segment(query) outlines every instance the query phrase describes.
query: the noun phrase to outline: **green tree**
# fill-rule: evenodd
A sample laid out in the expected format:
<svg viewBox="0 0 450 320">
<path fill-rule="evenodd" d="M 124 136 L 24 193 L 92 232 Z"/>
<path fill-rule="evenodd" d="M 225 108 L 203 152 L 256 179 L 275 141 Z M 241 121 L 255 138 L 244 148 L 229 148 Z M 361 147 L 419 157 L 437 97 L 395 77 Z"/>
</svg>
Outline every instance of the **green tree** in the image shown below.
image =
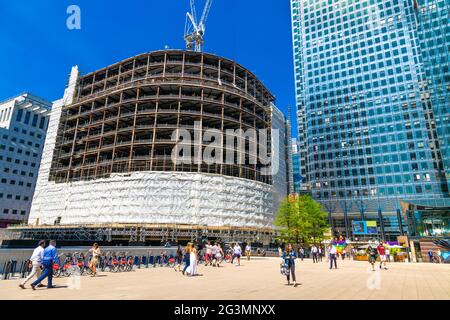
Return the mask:
<svg viewBox="0 0 450 320">
<path fill-rule="evenodd" d="M 322 206 L 308 195 L 298 196 L 296 199 L 285 198 L 281 203 L 275 219 L 275 224 L 279 229 L 281 241 L 300 243 L 308 243 L 312 241 L 314 243 L 323 240 L 323 235 L 328 227 L 327 217 L 327 213 L 323 210 Z"/>
</svg>

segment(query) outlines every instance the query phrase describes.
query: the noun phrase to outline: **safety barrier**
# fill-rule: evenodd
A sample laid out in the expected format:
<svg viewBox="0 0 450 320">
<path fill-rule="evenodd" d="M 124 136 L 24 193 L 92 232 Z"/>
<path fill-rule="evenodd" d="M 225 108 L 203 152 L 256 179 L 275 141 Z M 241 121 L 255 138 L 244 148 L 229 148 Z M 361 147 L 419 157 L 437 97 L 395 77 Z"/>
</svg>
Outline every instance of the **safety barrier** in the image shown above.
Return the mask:
<svg viewBox="0 0 450 320">
<path fill-rule="evenodd" d="M 132 271 L 135 267 L 136 269 L 149 268 L 166 267 L 172 265 L 169 262 L 171 258 L 173 264 L 174 256 L 172 255 L 163 256 L 161 255 L 152 255 L 148 255 L 136 256 L 126 256 L 126 261 L 132 261 L 132 266 L 125 271 Z M 32 265 L 31 266 L 30 260 L 21 261 L 19 265 L 17 260 L 9 260 L 4 263 L 0 272 L 0 280 L 9 280 L 18 276 L 20 278 L 26 278 L 30 274 Z M 101 257 L 99 267 L 98 265 L 99 271 L 105 265 L 110 265 L 112 256 L 106 257 Z M 59 261 L 61 262 L 60 268 L 64 268 L 63 261 Z M 72 267 L 76 268 L 80 267 L 73 263 Z M 83 262 L 83 266 L 86 265 L 87 260 Z M 70 276 L 71 274 L 67 275 Z"/>
</svg>

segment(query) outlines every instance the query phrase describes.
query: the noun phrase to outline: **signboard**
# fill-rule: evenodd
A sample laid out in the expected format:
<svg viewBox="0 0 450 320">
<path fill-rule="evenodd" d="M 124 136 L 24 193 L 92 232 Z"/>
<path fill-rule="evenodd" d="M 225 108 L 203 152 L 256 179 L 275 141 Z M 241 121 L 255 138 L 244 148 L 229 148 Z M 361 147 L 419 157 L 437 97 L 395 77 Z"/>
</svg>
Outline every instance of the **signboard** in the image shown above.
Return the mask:
<svg viewBox="0 0 450 320">
<path fill-rule="evenodd" d="M 354 221 L 352 222 L 353 228 L 353 234 L 365 234 L 365 222 L 363 221 Z"/>
<path fill-rule="evenodd" d="M 353 233 L 353 234 L 358 235 L 371 235 L 376 234 L 378 233 L 377 228 L 377 222 L 375 221 L 352 221 Z"/>
<path fill-rule="evenodd" d="M 378 233 L 377 228 L 377 222 L 375 221 L 366 221 L 366 234 L 376 234 Z"/>
</svg>

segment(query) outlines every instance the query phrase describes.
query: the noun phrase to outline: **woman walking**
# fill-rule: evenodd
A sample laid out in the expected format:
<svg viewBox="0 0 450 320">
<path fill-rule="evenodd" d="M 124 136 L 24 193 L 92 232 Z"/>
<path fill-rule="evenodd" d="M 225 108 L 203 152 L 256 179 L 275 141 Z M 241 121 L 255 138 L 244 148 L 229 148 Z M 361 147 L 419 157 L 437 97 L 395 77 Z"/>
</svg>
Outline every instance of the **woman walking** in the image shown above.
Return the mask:
<svg viewBox="0 0 450 320">
<path fill-rule="evenodd" d="M 294 251 L 291 244 L 287 244 L 285 248 L 285 250 L 282 254 L 282 259 L 283 257 L 284 262 L 287 266 L 287 281 L 289 286 L 290 284 L 290 277 L 292 274 L 292 278 L 294 287 L 298 286 L 297 285 L 296 281 L 295 268 L 295 260 L 297 256 L 296 257 L 295 249 Z"/>
<path fill-rule="evenodd" d="M 196 276 L 197 274 L 197 263 L 198 259 L 197 254 L 197 250 L 194 244 L 191 244 L 190 249 L 190 263 L 188 268 L 186 271 L 189 276 Z"/>
<path fill-rule="evenodd" d="M 183 269 L 182 274 L 185 275 L 190 265 L 190 259 L 191 243 L 188 243 L 186 247 L 185 246 L 184 261 L 185 265 Z"/>
<path fill-rule="evenodd" d="M 97 274 L 97 266 L 99 261 L 100 253 L 101 255 L 100 249 L 98 243 L 94 243 L 92 248 L 88 251 L 92 254 L 92 257 L 89 264 L 89 267 L 92 272 L 92 277 L 95 277 Z"/>
<path fill-rule="evenodd" d="M 183 262 L 183 251 L 180 244 L 178 247 L 176 253 L 176 260 L 177 266 L 174 266 L 174 270 L 177 271 L 181 271 L 181 266 Z"/>
<path fill-rule="evenodd" d="M 245 254 L 247 258 L 248 261 L 250 261 L 251 257 L 251 248 L 250 244 L 247 244 L 245 248 Z"/>
<path fill-rule="evenodd" d="M 220 267 L 220 263 L 222 262 L 224 256 L 224 252 L 222 248 L 221 247 L 220 243 L 217 243 L 217 251 L 216 255 L 217 267 Z"/>
</svg>

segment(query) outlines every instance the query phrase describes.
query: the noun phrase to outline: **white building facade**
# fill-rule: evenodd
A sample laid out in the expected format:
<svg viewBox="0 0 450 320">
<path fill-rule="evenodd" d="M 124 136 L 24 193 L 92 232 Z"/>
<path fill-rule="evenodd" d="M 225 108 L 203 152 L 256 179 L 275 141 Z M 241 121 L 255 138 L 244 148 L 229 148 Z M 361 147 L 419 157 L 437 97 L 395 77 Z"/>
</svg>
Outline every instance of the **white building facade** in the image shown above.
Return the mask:
<svg viewBox="0 0 450 320">
<path fill-rule="evenodd" d="M 12 224 L 17 224 L 26 222 L 28 218 L 35 188 L 48 122 L 48 117 L 51 107 L 50 103 L 38 97 L 25 93 L 0 103 L 0 227 L 6 227 Z"/>
</svg>

